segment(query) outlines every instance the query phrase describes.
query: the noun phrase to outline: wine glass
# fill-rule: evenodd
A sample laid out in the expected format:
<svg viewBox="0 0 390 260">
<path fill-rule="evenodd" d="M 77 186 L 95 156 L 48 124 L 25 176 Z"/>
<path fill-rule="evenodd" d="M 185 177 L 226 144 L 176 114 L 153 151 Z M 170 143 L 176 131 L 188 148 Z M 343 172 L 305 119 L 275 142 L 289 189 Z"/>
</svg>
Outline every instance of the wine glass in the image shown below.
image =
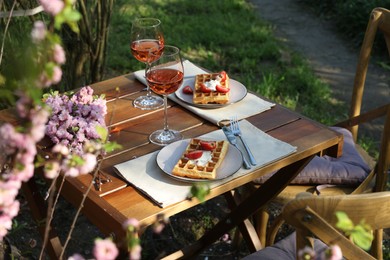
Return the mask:
<svg viewBox="0 0 390 260">
<path fill-rule="evenodd" d="M 163 95 L 164 101 L 164 129 L 158 130 L 149 135 L 149 140 L 153 143 L 159 145 L 166 145 L 184 138 L 179 131 L 173 130 L 168 128 L 167 117 L 167 95 L 175 92 L 183 82 L 184 69 L 179 48 L 174 46 L 166 45 L 162 54 L 158 59 L 154 58 L 159 54 L 149 53 L 153 61 L 148 64 L 146 71 L 146 77 L 148 84 L 153 91 L 157 94 Z"/>
<path fill-rule="evenodd" d="M 160 20 L 155 18 L 139 18 L 133 21 L 131 31 L 131 50 L 132 54 L 137 60 L 147 64 L 152 61 L 159 58 L 164 48 L 164 39 Z M 147 86 L 147 94 L 139 97 L 134 100 L 133 103 L 134 106 L 143 110 L 150 110 L 159 108 L 164 105 L 163 99 L 160 97 L 152 94 L 149 86 Z M 153 53 L 153 57 L 149 57 L 149 53 Z"/>
</svg>

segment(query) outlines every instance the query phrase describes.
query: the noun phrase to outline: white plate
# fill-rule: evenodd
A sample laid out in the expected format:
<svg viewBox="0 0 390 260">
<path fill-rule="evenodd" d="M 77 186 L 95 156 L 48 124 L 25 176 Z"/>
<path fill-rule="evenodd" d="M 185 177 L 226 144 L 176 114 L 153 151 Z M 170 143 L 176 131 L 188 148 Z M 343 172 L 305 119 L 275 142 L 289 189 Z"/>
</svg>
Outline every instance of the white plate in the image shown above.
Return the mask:
<svg viewBox="0 0 390 260">
<path fill-rule="evenodd" d="M 223 179 L 230 176 L 236 172 L 241 168 L 243 162 L 241 153 L 237 148 L 229 144 L 228 151 L 224 159 L 221 164 L 217 169 L 216 174 L 216 179 L 211 180 L 207 179 L 195 179 L 177 176 L 173 175 L 172 171 L 175 165 L 180 158 L 189 143 L 190 139 L 185 139 L 173 143 L 165 147 L 158 153 L 157 158 L 157 163 L 160 168 L 169 176 L 182 181 L 189 182 L 203 182 L 219 180 Z"/>
<path fill-rule="evenodd" d="M 188 94 L 184 94 L 183 92 L 183 88 L 188 85 L 194 90 L 195 81 L 195 77 L 191 77 L 184 80 L 182 85 L 181 86 L 175 93 L 175 94 L 180 100 L 185 102 L 191 105 L 203 108 L 218 108 L 232 104 L 237 102 L 241 100 L 246 96 L 247 92 L 247 90 L 245 86 L 241 83 L 235 80 L 231 79 L 229 79 L 230 92 L 230 100 L 228 103 L 224 104 L 194 104 L 192 98 L 193 100 L 193 96 Z"/>
</svg>

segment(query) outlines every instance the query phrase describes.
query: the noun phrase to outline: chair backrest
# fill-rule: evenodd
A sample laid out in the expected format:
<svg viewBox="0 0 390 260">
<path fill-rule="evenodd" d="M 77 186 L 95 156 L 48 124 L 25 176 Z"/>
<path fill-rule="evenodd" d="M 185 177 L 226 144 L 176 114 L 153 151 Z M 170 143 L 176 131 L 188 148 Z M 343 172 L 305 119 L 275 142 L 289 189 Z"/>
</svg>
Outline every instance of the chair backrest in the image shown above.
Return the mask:
<svg viewBox="0 0 390 260">
<path fill-rule="evenodd" d="M 310 237 L 314 235 L 328 245 L 333 244 L 339 245 L 343 252 L 343 256 L 349 259 L 373 259 L 373 257 L 353 243 L 334 227 L 337 222 L 336 211 L 344 211 L 356 226 L 362 219 L 374 230 L 386 228 L 390 228 L 390 191 L 385 192 L 378 192 L 365 194 L 351 195 L 325 196 L 313 196 L 310 194 L 304 196 L 301 194 L 295 199 L 289 202 L 283 209 L 282 215 L 286 222 L 295 227 L 297 232 L 297 250 L 301 249 L 306 245 L 310 244 Z M 376 258 L 381 258 L 381 254 L 373 256 Z"/>
<path fill-rule="evenodd" d="M 371 13 L 361 48 L 356 71 L 352 96 L 349 118 L 346 120 L 337 124 L 337 126 L 345 127 L 351 131 L 355 141 L 357 140 L 359 124 L 373 120 L 381 117 L 385 117 L 382 134 L 380 150 L 379 151 L 380 156 L 378 159 L 375 171 L 376 175 L 375 187 L 375 191 L 383 191 L 386 187 L 388 171 L 390 166 L 390 97 L 388 103 L 368 111 L 362 111 L 362 103 L 365 84 L 369 62 L 375 39 L 378 34 L 383 34 L 390 57 L 390 11 L 379 7 L 374 9 Z"/>
<path fill-rule="evenodd" d="M 350 110 L 349 115 L 351 119 L 361 114 L 361 110 L 364 90 L 368 68 L 369 63 L 375 39 L 378 33 L 382 33 L 384 37 L 388 51 L 390 56 L 390 11 L 386 9 L 382 8 L 375 8 L 371 13 L 368 23 L 367 27 L 361 47 L 356 70 L 353 88 Z M 357 123 L 352 123 L 351 131 L 356 142 L 358 128 Z M 371 118 L 367 118 L 364 120 L 368 120 Z"/>
</svg>

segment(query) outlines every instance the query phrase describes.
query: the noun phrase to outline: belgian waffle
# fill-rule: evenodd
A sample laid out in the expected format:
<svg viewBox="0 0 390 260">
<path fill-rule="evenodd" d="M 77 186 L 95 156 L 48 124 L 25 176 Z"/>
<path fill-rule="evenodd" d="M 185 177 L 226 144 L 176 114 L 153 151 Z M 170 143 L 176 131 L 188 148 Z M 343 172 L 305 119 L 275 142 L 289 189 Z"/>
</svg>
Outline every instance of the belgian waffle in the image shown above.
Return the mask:
<svg viewBox="0 0 390 260">
<path fill-rule="evenodd" d="M 180 158 L 172 170 L 172 174 L 177 176 L 186 177 L 197 179 L 216 179 L 216 171 L 222 162 L 225 157 L 228 150 L 228 142 L 224 140 L 216 141 L 216 147 L 211 151 L 204 151 L 204 153 L 209 152 L 211 153 L 211 159 L 203 166 L 197 164 L 199 159 L 189 160 L 185 155 L 189 152 L 202 149 L 200 145 L 201 139 L 197 139 L 193 138 L 195 139 L 191 139 L 188 145 Z"/>
<path fill-rule="evenodd" d="M 200 74 L 196 75 L 195 82 L 195 90 L 193 94 L 193 103 L 196 104 L 225 104 L 229 101 L 230 91 L 226 93 L 216 92 L 218 91 L 212 91 L 208 93 L 205 93 L 201 91 L 201 83 L 203 84 L 208 81 L 213 80 L 215 80 L 219 74 L 220 73 L 212 73 L 210 74 Z M 220 82 L 222 87 L 230 89 L 229 88 L 229 78 L 227 74 L 226 76 L 226 80 L 222 82 Z"/>
</svg>

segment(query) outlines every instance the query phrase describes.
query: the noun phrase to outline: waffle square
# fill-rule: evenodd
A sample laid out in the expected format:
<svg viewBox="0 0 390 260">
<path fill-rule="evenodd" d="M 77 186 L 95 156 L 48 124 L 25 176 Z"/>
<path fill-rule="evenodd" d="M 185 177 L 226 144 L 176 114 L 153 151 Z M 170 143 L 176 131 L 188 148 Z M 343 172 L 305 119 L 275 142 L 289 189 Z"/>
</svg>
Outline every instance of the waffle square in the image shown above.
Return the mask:
<svg viewBox="0 0 390 260">
<path fill-rule="evenodd" d="M 203 84 L 206 82 L 211 80 L 215 80 L 219 74 L 220 73 L 212 73 L 210 74 L 200 74 L 196 75 L 195 82 L 195 90 L 193 94 L 193 103 L 196 104 L 225 104 L 229 102 L 230 92 L 230 91 L 226 93 L 216 92 L 218 91 L 212 91 L 208 93 L 205 93 L 201 91 L 201 85 L 199 84 Z M 229 78 L 227 74 L 226 76 L 226 80 L 222 82 L 220 82 L 222 87 L 230 89 L 229 88 Z"/>
<path fill-rule="evenodd" d="M 198 159 L 193 159 L 195 160 L 188 159 L 185 155 L 189 152 L 197 150 L 202 150 L 200 143 L 203 140 L 195 138 L 192 138 L 189 143 L 182 155 L 172 170 L 172 174 L 178 176 L 191 178 L 198 179 L 216 179 L 216 171 L 222 162 L 225 157 L 228 150 L 228 142 L 224 140 L 216 141 L 216 147 L 211 151 L 204 151 L 204 153 L 209 152 L 211 153 L 211 159 L 204 164 L 205 165 L 200 165 Z"/>
</svg>

